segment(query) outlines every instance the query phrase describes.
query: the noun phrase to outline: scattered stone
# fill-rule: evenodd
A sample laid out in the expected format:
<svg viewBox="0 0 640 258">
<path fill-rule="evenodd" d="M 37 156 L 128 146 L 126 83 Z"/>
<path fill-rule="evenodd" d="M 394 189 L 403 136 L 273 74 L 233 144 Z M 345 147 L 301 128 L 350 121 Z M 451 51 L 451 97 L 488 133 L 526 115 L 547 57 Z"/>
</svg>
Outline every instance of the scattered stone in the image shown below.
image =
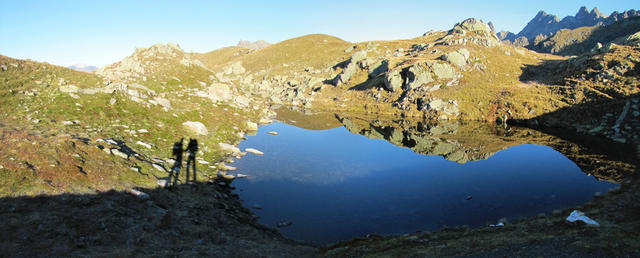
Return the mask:
<svg viewBox="0 0 640 258">
<path fill-rule="evenodd" d="M 237 170 L 237 168 L 232 166 L 227 165 L 223 163 L 221 163 L 220 168 L 221 170 L 228 171 L 233 171 Z"/>
<path fill-rule="evenodd" d="M 256 149 L 252 148 L 246 148 L 245 150 L 246 152 L 258 155 L 264 155 L 264 153 Z"/>
<path fill-rule="evenodd" d="M 224 151 L 228 153 L 237 154 L 238 154 L 241 152 L 240 149 L 233 145 L 225 143 L 218 143 L 219 147 Z"/>
<path fill-rule="evenodd" d="M 162 166 L 158 164 L 154 163 L 153 162 L 152 167 L 159 171 L 166 171 L 166 169 Z"/>
<path fill-rule="evenodd" d="M 566 218 L 566 222 L 571 223 L 576 223 L 577 221 L 581 221 L 585 223 L 588 226 L 595 227 L 599 227 L 600 225 L 599 223 L 592 219 L 584 215 L 584 213 L 580 211 L 576 210 L 575 210 L 571 212 L 571 214 Z"/>
<path fill-rule="evenodd" d="M 2 71 L 7 71 L 7 66 L 3 65 L 0 66 L 0 67 Z"/>
<path fill-rule="evenodd" d="M 151 144 L 146 143 L 141 141 L 137 141 L 136 144 L 140 145 L 149 149 L 152 148 Z"/>
<path fill-rule="evenodd" d="M 156 182 L 158 186 L 166 186 L 168 182 L 168 180 L 164 179 L 159 179 L 161 180 L 157 180 Z"/>
<path fill-rule="evenodd" d="M 249 176 L 245 174 L 238 173 L 236 176 L 238 178 L 248 178 Z"/>
<path fill-rule="evenodd" d="M 273 122 L 273 120 L 265 118 L 261 118 L 258 123 L 261 124 L 269 124 Z"/>
<path fill-rule="evenodd" d="M 279 228 L 291 226 L 293 223 L 291 221 L 287 221 L 284 220 L 280 221 L 275 225 Z"/>
<path fill-rule="evenodd" d="M 114 155 L 124 159 L 128 159 L 129 155 L 123 152 L 118 149 L 114 149 L 116 148 L 112 149 L 111 148 L 111 153 Z"/>
<path fill-rule="evenodd" d="M 200 135 L 207 135 L 208 133 L 208 131 L 206 127 L 201 122 L 191 121 L 186 121 L 188 122 L 184 122 L 182 125 L 193 132 Z"/>
<path fill-rule="evenodd" d="M 150 198 L 150 196 L 146 193 L 139 191 L 135 189 L 128 189 L 127 192 L 128 193 L 133 195 L 140 199 L 141 199 L 145 200 Z"/>
<path fill-rule="evenodd" d="M 278 132 L 274 131 L 271 131 L 267 133 L 275 136 L 279 135 L 278 134 Z"/>
</svg>

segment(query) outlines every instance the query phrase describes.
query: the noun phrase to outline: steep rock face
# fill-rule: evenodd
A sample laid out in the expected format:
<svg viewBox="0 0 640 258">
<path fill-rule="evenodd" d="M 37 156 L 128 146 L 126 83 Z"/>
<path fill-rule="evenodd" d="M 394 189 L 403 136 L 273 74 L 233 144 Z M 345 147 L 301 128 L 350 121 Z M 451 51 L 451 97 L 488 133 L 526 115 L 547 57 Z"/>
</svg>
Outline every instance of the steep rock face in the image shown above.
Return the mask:
<svg viewBox="0 0 640 258">
<path fill-rule="evenodd" d="M 609 25 L 582 27 L 571 30 L 567 29 L 563 29 L 557 32 L 552 36 L 534 45 L 530 45 L 529 48 L 538 52 L 550 53 L 562 55 L 579 55 L 589 51 L 599 44 L 606 44 L 619 38 L 629 36 L 640 31 L 640 17 L 631 17 L 626 19 L 621 20 Z"/>
<path fill-rule="evenodd" d="M 527 38 L 530 43 L 539 43 L 538 42 L 562 29 L 573 29 L 586 26 L 595 26 L 608 25 L 620 20 L 631 17 L 640 15 L 640 12 L 632 9 L 624 12 L 623 13 L 615 12 L 608 16 L 604 14 L 595 8 L 590 11 L 585 7 L 581 7 L 575 16 L 568 16 L 562 19 L 554 15 L 541 11 L 517 34 L 510 37 L 505 37 L 506 40 L 512 41 L 517 38 L 522 37 Z M 537 42 L 536 42 L 536 37 L 538 37 Z"/>
</svg>

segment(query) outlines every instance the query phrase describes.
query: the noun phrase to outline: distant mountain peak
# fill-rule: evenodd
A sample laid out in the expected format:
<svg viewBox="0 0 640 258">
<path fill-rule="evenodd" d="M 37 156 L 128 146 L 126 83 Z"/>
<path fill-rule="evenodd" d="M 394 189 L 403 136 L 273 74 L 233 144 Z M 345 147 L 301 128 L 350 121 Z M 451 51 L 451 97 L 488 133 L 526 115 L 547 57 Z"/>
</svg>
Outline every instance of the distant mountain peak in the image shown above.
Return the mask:
<svg viewBox="0 0 640 258">
<path fill-rule="evenodd" d="M 271 45 L 272 44 L 263 40 L 259 40 L 252 42 L 250 41 L 240 40 L 237 45 L 238 46 L 247 48 L 252 49 L 261 49 L 267 47 Z"/>
<path fill-rule="evenodd" d="M 579 27 L 599 25 L 606 25 L 611 24 L 619 20 L 630 17 L 640 15 L 640 12 L 632 9 L 622 13 L 614 12 L 610 15 L 607 15 L 594 8 L 590 11 L 586 6 L 581 6 L 575 16 L 567 16 L 560 20 L 556 15 L 548 14 L 544 11 L 539 11 L 536 15 L 515 37 L 516 38 L 522 37 L 527 38 L 529 42 L 535 42 L 536 38 L 542 39 L 547 37 L 562 29 L 574 29 Z"/>
<path fill-rule="evenodd" d="M 79 71 L 86 72 L 91 72 L 97 69 L 97 67 L 96 66 L 86 65 L 88 64 L 84 64 L 78 63 L 80 64 L 75 64 L 68 67 L 66 68 L 68 68 Z"/>
</svg>

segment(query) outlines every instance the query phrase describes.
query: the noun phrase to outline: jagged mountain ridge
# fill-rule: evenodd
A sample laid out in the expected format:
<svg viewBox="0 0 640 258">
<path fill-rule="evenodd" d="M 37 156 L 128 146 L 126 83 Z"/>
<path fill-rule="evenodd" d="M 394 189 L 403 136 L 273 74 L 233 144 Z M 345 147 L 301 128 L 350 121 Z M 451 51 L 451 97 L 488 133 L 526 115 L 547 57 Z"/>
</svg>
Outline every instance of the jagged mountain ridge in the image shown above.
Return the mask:
<svg viewBox="0 0 640 258">
<path fill-rule="evenodd" d="M 633 9 L 625 11 L 621 13 L 616 11 L 607 16 L 595 8 L 590 11 L 584 6 L 578 10 L 575 16 L 568 16 L 561 19 L 555 15 L 547 13 L 543 11 L 539 11 L 535 17 L 517 34 L 510 34 L 507 32 L 503 33 L 504 37 L 502 39 L 512 42 L 518 42 L 520 46 L 524 46 L 538 42 L 562 29 L 573 29 L 586 26 L 595 26 L 608 25 L 627 18 L 640 15 L 640 11 Z"/>
</svg>

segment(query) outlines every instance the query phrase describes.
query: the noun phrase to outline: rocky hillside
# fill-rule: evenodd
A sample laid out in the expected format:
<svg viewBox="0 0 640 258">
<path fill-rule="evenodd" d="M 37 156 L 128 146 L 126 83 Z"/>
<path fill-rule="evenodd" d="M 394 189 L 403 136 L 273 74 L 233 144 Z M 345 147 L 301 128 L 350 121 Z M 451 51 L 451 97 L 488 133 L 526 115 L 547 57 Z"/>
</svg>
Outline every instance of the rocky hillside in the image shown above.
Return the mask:
<svg viewBox="0 0 640 258">
<path fill-rule="evenodd" d="M 225 147 L 238 142 L 246 131 L 256 130 L 261 117 L 266 117 L 274 114 L 259 105 L 248 106 L 252 101 L 238 92 L 236 88 L 225 84 L 217 84 L 214 74 L 175 45 L 156 45 L 146 49 L 141 49 L 121 62 L 101 69 L 94 75 L 48 64 L 14 59 L 0 56 L 0 102 L 3 142 L 14 147 L 0 149 L 0 168 L 5 176 L 0 188 L 0 193 L 16 195 L 61 192 L 83 192 L 110 189 L 125 189 L 137 186 L 152 187 L 165 180 L 172 165 L 171 150 L 173 143 L 183 137 L 196 137 L 200 144 L 199 162 L 202 180 L 216 176 L 226 166 L 222 163 L 230 155 L 240 157 L 240 153 Z M 37 143 L 48 143 L 41 146 Z"/>
<path fill-rule="evenodd" d="M 587 26 L 574 29 L 562 29 L 558 31 L 550 37 L 528 48 L 538 52 L 549 53 L 568 56 L 581 54 L 591 50 L 599 44 L 606 44 L 634 34 L 640 31 L 640 17 L 632 17 L 630 18 L 621 20 L 609 25 L 597 26 Z"/>
<path fill-rule="evenodd" d="M 620 13 L 616 11 L 607 16 L 601 12 L 596 8 L 590 11 L 585 7 L 581 7 L 575 16 L 568 16 L 561 19 L 554 15 L 541 11 L 527 24 L 523 30 L 516 34 L 503 33 L 504 39 L 521 46 L 536 45 L 545 39 L 551 36 L 561 29 L 574 29 L 587 26 L 597 26 L 608 25 L 630 17 L 639 16 L 640 12 L 632 9 Z"/>
</svg>

